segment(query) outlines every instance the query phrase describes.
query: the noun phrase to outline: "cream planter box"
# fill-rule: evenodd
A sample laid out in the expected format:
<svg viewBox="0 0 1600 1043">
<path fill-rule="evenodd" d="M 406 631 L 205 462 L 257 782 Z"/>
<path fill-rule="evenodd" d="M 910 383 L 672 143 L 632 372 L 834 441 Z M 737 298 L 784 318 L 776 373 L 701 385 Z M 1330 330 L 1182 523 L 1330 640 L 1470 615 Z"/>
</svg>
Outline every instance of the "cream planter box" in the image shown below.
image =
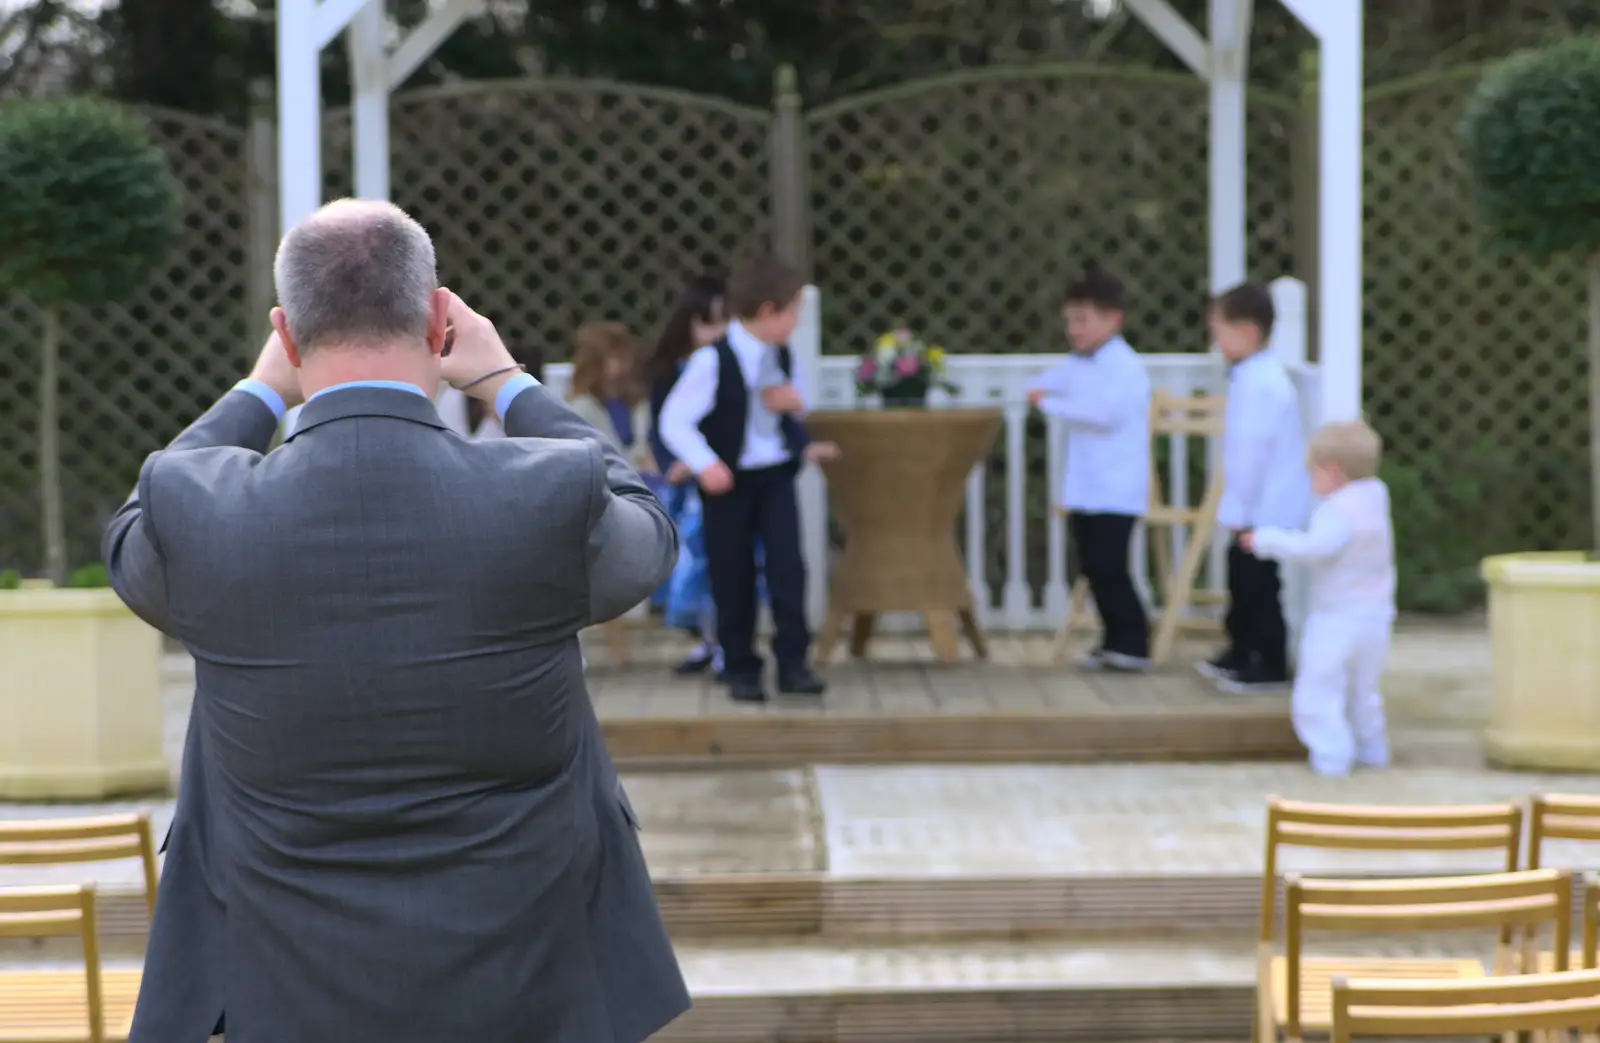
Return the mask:
<svg viewBox="0 0 1600 1043">
<path fill-rule="evenodd" d="M 1493 682 L 1490 718 L 1484 748 L 1491 762 L 1513 768 L 1566 771 L 1600 771 L 1600 565 L 1581 552 L 1513 554 L 1487 558 L 1481 572 L 1488 586 Z"/>
<path fill-rule="evenodd" d="M 0 592 L 0 800 L 97 799 L 119 794 L 165 791 L 169 785 L 169 766 L 164 754 L 161 673 L 161 635 L 130 612 L 112 590 L 28 589 Z"/>
</svg>

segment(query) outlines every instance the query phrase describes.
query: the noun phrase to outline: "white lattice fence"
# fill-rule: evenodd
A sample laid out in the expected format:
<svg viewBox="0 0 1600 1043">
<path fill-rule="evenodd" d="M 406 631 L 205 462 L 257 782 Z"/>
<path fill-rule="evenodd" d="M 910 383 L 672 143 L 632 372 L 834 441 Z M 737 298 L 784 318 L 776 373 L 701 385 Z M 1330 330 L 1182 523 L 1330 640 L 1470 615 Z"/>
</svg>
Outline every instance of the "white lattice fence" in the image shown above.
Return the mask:
<svg viewBox="0 0 1600 1043">
<path fill-rule="evenodd" d="M 1588 407 L 1583 274 L 1577 261 L 1541 266 L 1498 255 L 1484 243 L 1460 161 L 1459 121 L 1462 105 L 1477 79 L 1473 69 L 1373 90 L 1367 104 L 1365 400 L 1367 411 L 1389 444 L 1389 479 L 1395 496 L 1403 600 L 1418 607 L 1458 608 L 1477 597 L 1477 562 L 1486 552 L 1589 545 Z"/>
<path fill-rule="evenodd" d="M 623 320 L 641 333 L 651 332 L 687 277 L 707 268 L 722 268 L 770 244 L 767 136 L 772 113 L 681 92 L 607 83 L 549 79 L 452 86 L 399 95 L 392 108 L 394 200 L 429 228 L 438 249 L 442 280 L 495 319 L 509 343 L 553 361 L 569 357 L 571 335 L 584 321 Z M 346 114 L 334 113 L 328 121 L 329 184 L 340 195 L 348 191 L 348 128 Z"/>
<path fill-rule="evenodd" d="M 830 351 L 854 351 L 902 321 L 955 350 L 1063 351 L 1058 310 L 1063 289 L 1091 261 L 1120 274 L 1130 287 L 1129 335 L 1143 351 L 1204 351 L 1204 310 L 1207 297 L 1207 93 L 1196 77 L 1141 70 L 1073 65 L 957 74 L 830 104 L 807 113 L 816 282 L 827 289 L 826 342 Z M 1266 279 L 1291 270 L 1293 102 L 1256 90 L 1249 119 L 1251 264 Z"/>
<path fill-rule="evenodd" d="M 74 566 L 98 560 L 99 525 L 128 492 L 146 453 L 158 448 L 240 376 L 242 361 L 252 353 L 246 322 L 247 268 L 245 261 L 247 210 L 245 134 L 220 122 L 163 111 L 146 112 L 150 132 L 166 153 L 184 192 L 183 234 L 176 248 L 138 296 L 122 305 L 70 310 L 63 316 L 62 445 L 69 551 Z M 37 310 L 25 300 L 0 299 L 0 468 L 0 565 L 37 566 L 42 560 L 37 489 Z"/>
</svg>

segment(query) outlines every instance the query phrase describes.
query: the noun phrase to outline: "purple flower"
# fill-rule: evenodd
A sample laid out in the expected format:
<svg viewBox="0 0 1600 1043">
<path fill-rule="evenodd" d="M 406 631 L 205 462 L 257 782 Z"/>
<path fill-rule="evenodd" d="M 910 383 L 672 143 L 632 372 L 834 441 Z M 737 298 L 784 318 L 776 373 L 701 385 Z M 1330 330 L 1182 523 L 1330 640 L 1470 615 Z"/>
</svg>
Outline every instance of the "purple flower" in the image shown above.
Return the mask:
<svg viewBox="0 0 1600 1043">
<path fill-rule="evenodd" d="M 877 375 L 877 364 L 871 359 L 863 359 L 861 362 L 857 372 L 857 380 L 864 383 L 873 381 Z"/>
<path fill-rule="evenodd" d="M 896 360 L 894 368 L 898 375 L 904 377 L 914 377 L 918 372 L 920 367 L 917 359 L 911 356 L 903 356 Z"/>
</svg>

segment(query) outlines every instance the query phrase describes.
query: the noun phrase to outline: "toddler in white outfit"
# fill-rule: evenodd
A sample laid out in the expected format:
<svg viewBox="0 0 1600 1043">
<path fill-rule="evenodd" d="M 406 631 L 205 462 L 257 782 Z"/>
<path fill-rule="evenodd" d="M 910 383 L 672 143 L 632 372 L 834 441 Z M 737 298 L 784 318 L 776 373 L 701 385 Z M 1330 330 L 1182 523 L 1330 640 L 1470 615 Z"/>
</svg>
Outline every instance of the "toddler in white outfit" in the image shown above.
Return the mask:
<svg viewBox="0 0 1600 1043">
<path fill-rule="evenodd" d="M 1309 750 L 1312 769 L 1322 775 L 1345 775 L 1355 767 L 1384 767 L 1389 758 L 1384 709 L 1379 684 L 1386 660 L 1394 617 L 1395 567 L 1388 489 L 1377 476 L 1382 450 L 1381 437 L 1363 421 L 1329 424 L 1314 434 L 1307 449 L 1314 493 L 1323 498 L 1304 532 L 1262 527 L 1241 535 L 1241 547 L 1259 557 L 1283 562 L 1300 561 L 1308 564 L 1311 608 L 1302 633 L 1292 700 L 1292 716 L 1297 735 Z"/>
</svg>

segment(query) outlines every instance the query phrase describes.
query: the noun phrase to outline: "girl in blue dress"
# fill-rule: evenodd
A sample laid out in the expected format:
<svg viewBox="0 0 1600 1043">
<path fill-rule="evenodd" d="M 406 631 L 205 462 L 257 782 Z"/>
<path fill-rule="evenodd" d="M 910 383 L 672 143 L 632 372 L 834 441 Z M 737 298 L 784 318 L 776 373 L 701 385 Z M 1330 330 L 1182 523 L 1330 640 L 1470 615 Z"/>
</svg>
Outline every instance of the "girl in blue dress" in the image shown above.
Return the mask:
<svg viewBox="0 0 1600 1043">
<path fill-rule="evenodd" d="M 660 410 L 688 358 L 699 347 L 717 341 L 729 325 L 723 304 L 724 282 L 720 276 L 707 274 L 695 278 L 684 288 L 663 327 L 649 366 L 651 425 L 650 442 L 659 470 L 670 486 L 664 502 L 679 528 L 679 556 L 677 566 L 668 582 L 664 618 L 666 625 L 686 630 L 699 641 L 689 656 L 675 668 L 678 674 L 700 673 L 710 669 L 720 672 L 719 651 L 715 644 L 715 619 L 701 529 L 699 495 L 690 469 L 671 454 L 657 433 Z"/>
</svg>

